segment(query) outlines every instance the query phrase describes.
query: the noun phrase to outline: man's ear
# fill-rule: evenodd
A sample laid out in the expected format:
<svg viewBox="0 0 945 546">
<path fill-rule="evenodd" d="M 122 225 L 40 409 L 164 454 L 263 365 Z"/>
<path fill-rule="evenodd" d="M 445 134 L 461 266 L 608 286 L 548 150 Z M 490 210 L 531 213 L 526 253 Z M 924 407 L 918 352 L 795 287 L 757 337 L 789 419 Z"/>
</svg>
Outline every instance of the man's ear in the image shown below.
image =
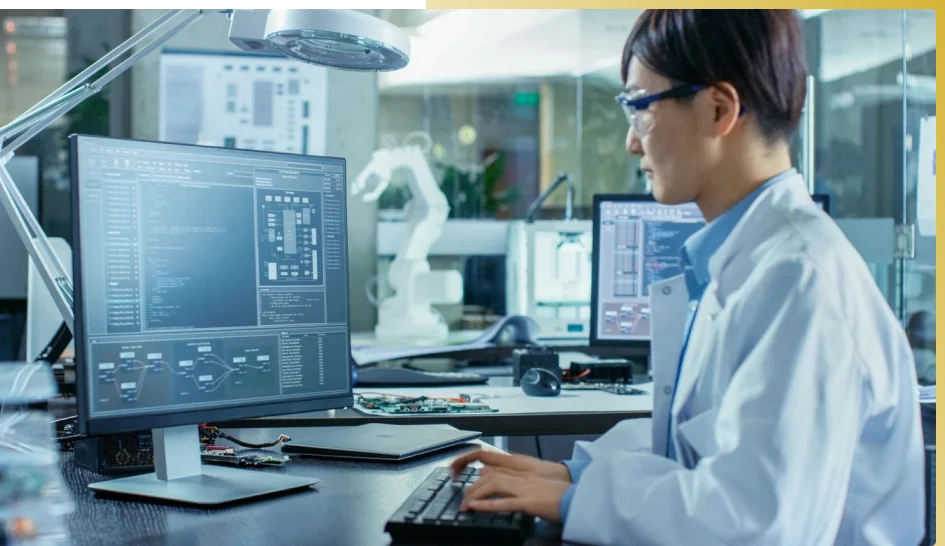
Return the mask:
<svg viewBox="0 0 945 546">
<path fill-rule="evenodd" d="M 738 122 L 742 108 L 740 97 L 736 89 L 730 83 L 725 82 L 714 85 L 710 90 L 709 97 L 714 111 L 713 121 L 713 135 L 718 137 L 728 135 L 736 126 Z"/>
</svg>

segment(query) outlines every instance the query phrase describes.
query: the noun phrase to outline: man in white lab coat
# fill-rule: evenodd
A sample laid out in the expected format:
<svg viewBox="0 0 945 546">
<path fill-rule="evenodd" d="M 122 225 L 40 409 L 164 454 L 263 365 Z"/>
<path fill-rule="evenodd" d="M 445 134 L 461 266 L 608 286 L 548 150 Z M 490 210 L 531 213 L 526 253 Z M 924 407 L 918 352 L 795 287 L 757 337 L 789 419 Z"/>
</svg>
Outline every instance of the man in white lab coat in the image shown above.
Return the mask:
<svg viewBox="0 0 945 546">
<path fill-rule="evenodd" d="M 789 141 L 798 124 L 807 91 L 802 34 L 794 12 L 774 10 L 652 10 L 642 14 L 626 43 L 621 72 L 627 89 L 617 98 L 629 118 L 628 151 L 640 157 L 658 202 L 674 204 L 696 201 L 708 224 L 685 243 L 682 253 L 683 275 L 651 286 L 654 418 L 622 422 L 595 442 L 577 444 L 573 459 L 562 464 L 482 451 L 455 460 L 456 470 L 477 459 L 484 464 L 481 480 L 467 490 L 463 509 L 524 511 L 551 521 L 562 521 L 565 540 L 592 544 L 701 545 L 916 545 L 923 537 L 923 453 L 915 368 L 907 339 L 863 261 L 829 217 L 812 202 L 802 177 L 791 167 Z"/>
</svg>

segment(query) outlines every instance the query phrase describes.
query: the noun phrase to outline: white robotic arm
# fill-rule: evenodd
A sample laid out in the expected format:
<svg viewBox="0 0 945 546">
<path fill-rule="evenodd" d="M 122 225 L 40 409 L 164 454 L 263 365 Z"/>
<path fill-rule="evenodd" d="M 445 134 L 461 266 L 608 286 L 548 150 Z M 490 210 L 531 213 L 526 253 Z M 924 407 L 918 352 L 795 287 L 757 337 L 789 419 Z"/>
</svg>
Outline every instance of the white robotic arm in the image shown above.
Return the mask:
<svg viewBox="0 0 945 546">
<path fill-rule="evenodd" d="M 375 201 L 389 185 L 393 171 L 402 168 L 410 169 L 414 175 L 409 184 L 411 199 L 405 207 L 408 236 L 401 245 L 388 273 L 388 280 L 396 295 L 381 303 L 376 333 L 377 340 L 419 343 L 443 343 L 447 339 L 448 327 L 441 315 L 432 308 L 432 303 L 455 303 L 461 301 L 463 294 L 462 277 L 458 271 L 431 271 L 427 258 L 431 247 L 440 237 L 449 214 L 449 205 L 430 168 L 423 149 L 415 144 L 374 151 L 373 158 L 352 183 L 353 195 L 363 194 L 364 201 Z M 368 183 L 371 178 L 378 178 L 377 184 L 369 190 Z"/>
</svg>

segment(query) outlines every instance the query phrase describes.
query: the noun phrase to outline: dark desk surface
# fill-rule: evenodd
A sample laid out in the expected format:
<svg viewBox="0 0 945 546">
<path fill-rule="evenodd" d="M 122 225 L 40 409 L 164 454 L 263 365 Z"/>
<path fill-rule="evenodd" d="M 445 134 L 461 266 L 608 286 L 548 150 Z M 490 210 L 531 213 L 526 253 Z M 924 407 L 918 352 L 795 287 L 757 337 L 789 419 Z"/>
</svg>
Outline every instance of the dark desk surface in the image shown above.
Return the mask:
<svg viewBox="0 0 945 546">
<path fill-rule="evenodd" d="M 203 545 L 207 546 L 325 544 L 339 546 L 383 546 L 391 543 L 391 537 L 383 531 L 386 521 L 430 472 L 471 448 L 467 445 L 406 464 L 365 463 L 302 458 L 294 458 L 282 469 L 247 470 L 247 472 L 283 472 L 320 478 L 317 489 L 228 507 L 209 510 L 97 497 L 86 486 L 103 477 L 75 466 L 71 453 L 63 453 L 62 472 L 75 500 L 76 510 L 68 518 L 72 544 L 101 546 L 133 544 L 138 545 Z M 264 441 L 272 436 L 274 431 L 248 430 L 231 431 L 247 441 Z M 532 540 L 529 544 L 548 544 Z"/>
</svg>

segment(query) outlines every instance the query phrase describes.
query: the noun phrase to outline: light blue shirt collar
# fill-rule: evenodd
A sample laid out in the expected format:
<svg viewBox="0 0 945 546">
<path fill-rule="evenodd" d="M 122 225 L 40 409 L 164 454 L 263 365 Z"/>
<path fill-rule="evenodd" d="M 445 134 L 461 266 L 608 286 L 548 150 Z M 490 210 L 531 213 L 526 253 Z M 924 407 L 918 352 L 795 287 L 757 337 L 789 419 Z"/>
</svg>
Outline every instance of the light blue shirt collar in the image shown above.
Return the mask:
<svg viewBox="0 0 945 546">
<path fill-rule="evenodd" d="M 798 174 L 797 170 L 793 168 L 779 174 L 765 182 L 727 211 L 687 239 L 681 250 L 681 263 L 691 301 L 700 299 L 702 294 L 709 282 L 708 264 L 710 259 L 731 233 L 744 214 L 759 195 L 767 189 L 779 182 L 790 178 Z"/>
</svg>

